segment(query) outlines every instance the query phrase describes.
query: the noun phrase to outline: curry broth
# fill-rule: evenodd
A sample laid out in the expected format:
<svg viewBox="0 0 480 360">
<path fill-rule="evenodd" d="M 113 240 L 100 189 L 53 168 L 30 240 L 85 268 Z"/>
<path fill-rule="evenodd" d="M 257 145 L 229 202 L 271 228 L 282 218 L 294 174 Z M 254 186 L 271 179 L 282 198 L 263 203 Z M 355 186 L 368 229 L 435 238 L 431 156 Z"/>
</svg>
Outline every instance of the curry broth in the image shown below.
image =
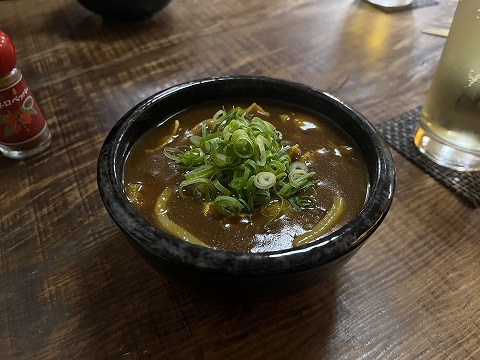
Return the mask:
<svg viewBox="0 0 480 360">
<path fill-rule="evenodd" d="M 274 125 L 292 145 L 298 143 L 302 152 L 312 151 L 314 155 L 308 170 L 316 172 L 315 181 L 315 191 L 316 203 L 312 209 L 305 209 L 298 212 L 290 209 L 266 228 L 264 226 L 268 219 L 258 211 L 249 218 L 245 217 L 226 218 L 215 211 L 204 212 L 204 203 L 198 200 L 181 198 L 178 193 L 178 185 L 183 179 L 182 173 L 171 168 L 169 159 L 165 157 L 163 150 L 153 151 L 172 130 L 174 126 L 174 120 L 178 120 L 180 125 L 177 135 L 167 146 L 175 146 L 188 144 L 189 130 L 201 121 L 210 118 L 222 107 L 228 110 L 234 106 L 247 107 L 253 102 L 238 101 L 204 105 L 186 110 L 169 119 L 167 124 L 156 128 L 146 134 L 133 146 L 125 165 L 124 184 L 141 184 L 138 201 L 134 202 L 135 207 L 152 224 L 158 226 L 154 209 L 158 197 L 166 187 L 176 190 L 168 202 L 168 218 L 213 248 L 239 252 L 263 252 L 291 248 L 293 238 L 309 230 L 323 218 L 332 205 L 334 195 L 341 195 L 345 202 L 346 208 L 342 217 L 329 232 L 337 229 L 354 217 L 361 210 L 366 197 L 368 186 L 368 172 L 360 150 L 351 138 L 331 122 L 314 114 L 286 105 L 263 100 L 256 102 L 270 113 L 270 117 L 265 119 Z M 291 119 L 284 121 L 279 117 L 287 113 Z"/>
</svg>

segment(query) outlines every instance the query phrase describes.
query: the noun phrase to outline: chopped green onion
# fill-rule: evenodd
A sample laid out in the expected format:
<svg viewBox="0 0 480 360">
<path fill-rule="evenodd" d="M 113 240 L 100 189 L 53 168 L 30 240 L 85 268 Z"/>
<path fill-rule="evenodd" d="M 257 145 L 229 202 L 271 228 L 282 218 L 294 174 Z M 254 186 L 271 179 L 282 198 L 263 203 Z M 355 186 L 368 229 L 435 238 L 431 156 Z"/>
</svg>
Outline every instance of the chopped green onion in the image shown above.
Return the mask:
<svg viewBox="0 0 480 360">
<path fill-rule="evenodd" d="M 184 175 L 185 179 L 202 178 L 206 178 L 212 175 L 216 170 L 214 166 L 210 165 L 202 165 L 198 167 L 184 173 Z"/>
<path fill-rule="evenodd" d="M 255 140 L 257 147 L 256 161 L 259 166 L 264 166 L 266 163 L 267 158 L 265 146 L 266 139 L 261 135 L 258 135 Z"/>
<path fill-rule="evenodd" d="M 221 109 L 222 110 L 217 111 L 214 115 L 212 119 L 214 124 L 217 125 L 219 124 L 226 118 L 227 114 L 225 110 Z"/>
<path fill-rule="evenodd" d="M 297 162 L 293 162 L 289 167 L 289 173 L 298 172 L 306 173 L 308 172 L 308 168 L 306 164 L 301 162 L 295 161 Z"/>
<path fill-rule="evenodd" d="M 232 135 L 233 148 L 236 155 L 242 158 L 249 158 L 253 156 L 254 152 L 254 145 L 252 141 L 244 129 L 237 129 Z"/>
<path fill-rule="evenodd" d="M 179 186 L 179 192 L 182 197 L 187 198 L 189 197 L 211 199 L 212 184 L 210 180 L 205 178 L 195 177 L 197 178 L 188 179 L 181 182 Z M 191 190 L 190 196 L 186 193 L 188 189 L 192 189 Z"/>
<path fill-rule="evenodd" d="M 200 146 L 201 144 L 202 137 L 201 136 L 193 135 L 191 136 L 190 137 L 190 142 L 195 146 Z"/>
<path fill-rule="evenodd" d="M 298 188 L 303 187 L 306 183 L 307 185 L 308 180 L 312 178 L 315 174 L 314 172 L 309 173 L 293 172 L 294 173 L 289 173 L 289 182 L 293 187 Z"/>
<path fill-rule="evenodd" d="M 242 203 L 238 200 L 234 198 L 229 196 L 220 195 L 215 198 L 214 204 L 219 212 L 226 216 L 234 216 L 238 215 L 242 212 L 243 208 L 243 207 Z"/>
<path fill-rule="evenodd" d="M 251 171 L 249 167 L 244 164 L 243 164 L 237 168 L 234 172 L 233 177 L 229 184 L 232 188 L 238 191 L 241 191 L 245 186 L 250 176 Z"/>
<path fill-rule="evenodd" d="M 258 189 L 268 189 L 274 186 L 276 182 L 276 178 L 274 173 L 269 172 L 260 172 L 255 176 L 254 181 L 254 183 Z"/>
<path fill-rule="evenodd" d="M 275 174 L 275 175 L 282 174 L 284 175 L 282 177 L 286 175 L 285 173 L 286 167 L 283 163 L 277 160 L 272 159 L 270 162 L 265 165 L 265 169 L 269 172 L 271 172 Z"/>
<path fill-rule="evenodd" d="M 257 189 L 252 195 L 248 197 L 248 208 L 252 211 L 262 208 L 264 205 L 269 203 L 271 198 L 269 190 L 265 190 Z"/>
<path fill-rule="evenodd" d="M 309 208 L 310 208 L 314 205 L 315 201 L 315 199 L 311 196 L 304 195 L 302 196 L 294 195 L 289 198 L 289 202 L 292 207 L 296 210 L 298 211 L 302 209 Z"/>
<path fill-rule="evenodd" d="M 273 124 L 235 106 L 230 112 L 223 109 L 217 111 L 211 119 L 200 122 L 194 129 L 202 128 L 192 133 L 189 146 L 165 147 L 163 154 L 173 162 L 171 167 L 183 171 L 184 179 L 179 186 L 179 194 L 183 197 L 191 197 L 213 202 L 217 211 L 226 216 L 242 215 L 267 207 L 271 204 L 277 204 L 274 219 L 279 218 L 289 204 L 295 210 L 311 207 L 315 197 L 303 194 L 303 192 L 312 186 L 315 173 L 309 172 L 306 164 L 292 161 L 289 155 L 291 146 Z M 298 150 L 298 144 L 294 148 Z"/>
<path fill-rule="evenodd" d="M 227 196 L 231 195 L 231 191 L 227 189 L 227 188 L 222 185 L 218 179 L 217 179 L 213 182 L 213 186 L 224 195 Z"/>
</svg>

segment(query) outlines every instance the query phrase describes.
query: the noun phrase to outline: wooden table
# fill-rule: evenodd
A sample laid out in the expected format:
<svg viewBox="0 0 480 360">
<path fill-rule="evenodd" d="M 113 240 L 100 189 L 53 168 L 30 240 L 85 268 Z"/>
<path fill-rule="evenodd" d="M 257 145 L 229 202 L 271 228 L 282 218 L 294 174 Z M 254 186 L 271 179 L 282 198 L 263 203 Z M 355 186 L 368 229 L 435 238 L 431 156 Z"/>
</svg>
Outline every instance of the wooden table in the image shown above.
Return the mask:
<svg viewBox="0 0 480 360">
<path fill-rule="evenodd" d="M 350 262 L 332 277 L 309 290 L 274 301 L 255 303 L 221 303 L 194 293 L 154 271 L 137 255 L 106 213 L 96 187 L 96 160 L 107 132 L 128 109 L 146 97 L 172 85 L 197 78 L 234 74 L 264 75 L 298 81 L 332 93 L 364 114 L 375 125 L 422 104 L 445 39 L 421 33 L 424 28 L 435 26 L 453 15 L 456 2 L 441 0 L 439 5 L 388 14 L 359 0 L 286 0 L 264 1 L 244 0 L 176 1 L 144 23 L 108 25 L 73 0 L 20 0 L 0 2 L 0 27 L 11 36 L 17 48 L 18 62 L 54 134 L 51 147 L 39 157 L 19 162 L 0 157 L 0 359 L 455 359 L 480 358 L 480 246 L 480 213 L 393 150 L 399 178 L 394 203 L 382 226 Z"/>
</svg>

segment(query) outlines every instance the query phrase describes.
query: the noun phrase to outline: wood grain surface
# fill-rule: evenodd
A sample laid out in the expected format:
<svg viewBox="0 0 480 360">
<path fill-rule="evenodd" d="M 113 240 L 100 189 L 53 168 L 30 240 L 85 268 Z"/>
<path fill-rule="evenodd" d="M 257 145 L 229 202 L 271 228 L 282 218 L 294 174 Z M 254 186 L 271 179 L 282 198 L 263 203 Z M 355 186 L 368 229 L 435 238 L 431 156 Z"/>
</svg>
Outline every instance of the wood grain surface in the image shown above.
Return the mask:
<svg viewBox="0 0 480 360">
<path fill-rule="evenodd" d="M 437 5 L 387 14 L 360 0 L 278 0 L 274 1 L 232 0 L 176 0 L 148 21 L 132 24 L 108 24 L 73 0 L 21 0 L 0 2 L 0 28 L 9 34 L 16 46 L 18 62 L 52 130 L 53 145 L 40 156 L 20 162 L 0 157 L 0 359 L 480 359 L 480 234 L 480 213 L 393 150 L 399 180 L 393 206 L 382 226 L 344 268 L 325 281 L 304 292 L 264 302 L 221 302 L 195 293 L 155 272 L 135 253 L 103 208 L 96 185 L 96 161 L 102 142 L 113 125 L 131 107 L 148 96 L 177 83 L 212 76 L 236 74 L 264 75 L 301 82 L 330 92 L 359 110 L 375 125 L 422 104 L 445 39 L 422 33 L 422 29 L 433 27 L 452 16 L 456 2 L 443 0 Z"/>
</svg>

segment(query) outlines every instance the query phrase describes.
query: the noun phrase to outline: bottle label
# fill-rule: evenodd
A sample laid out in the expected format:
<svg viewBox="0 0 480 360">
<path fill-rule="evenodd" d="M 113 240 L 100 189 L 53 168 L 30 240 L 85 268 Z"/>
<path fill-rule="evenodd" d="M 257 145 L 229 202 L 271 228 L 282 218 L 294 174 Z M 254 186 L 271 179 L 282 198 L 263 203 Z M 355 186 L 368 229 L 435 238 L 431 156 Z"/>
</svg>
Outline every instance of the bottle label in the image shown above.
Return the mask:
<svg viewBox="0 0 480 360">
<path fill-rule="evenodd" d="M 46 124 L 45 120 L 25 80 L 22 76 L 17 83 L 9 88 L 0 90 L 0 143 L 10 145 L 24 142 L 36 136 L 45 128 Z"/>
</svg>

